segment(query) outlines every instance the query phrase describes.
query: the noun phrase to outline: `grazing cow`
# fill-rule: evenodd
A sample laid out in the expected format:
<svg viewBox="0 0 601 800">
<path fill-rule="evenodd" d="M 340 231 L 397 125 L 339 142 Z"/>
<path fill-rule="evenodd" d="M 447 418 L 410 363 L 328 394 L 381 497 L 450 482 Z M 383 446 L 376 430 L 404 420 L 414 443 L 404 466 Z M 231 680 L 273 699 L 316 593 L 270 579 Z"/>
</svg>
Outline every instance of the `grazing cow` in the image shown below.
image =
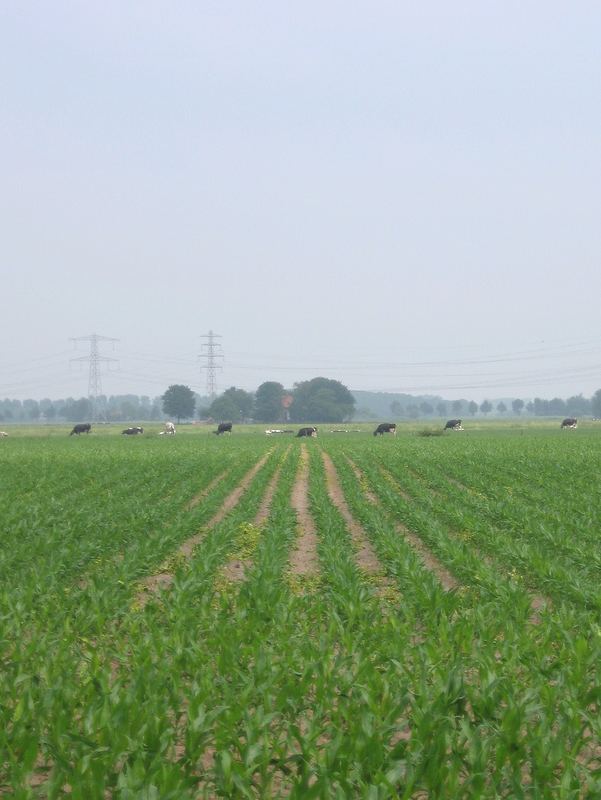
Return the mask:
<svg viewBox="0 0 601 800">
<path fill-rule="evenodd" d="M 396 423 L 380 423 L 377 427 L 373 434 L 375 436 L 380 435 L 384 435 L 385 433 L 389 433 L 396 436 Z"/>
<path fill-rule="evenodd" d="M 75 425 L 69 435 L 74 435 L 74 434 L 78 435 L 82 433 L 90 434 L 91 428 L 91 423 L 80 423 Z"/>
<path fill-rule="evenodd" d="M 265 429 L 265 434 L 269 436 L 272 435 L 283 434 L 285 430 L 281 429 L 267 429 L 266 431 Z"/>
<path fill-rule="evenodd" d="M 575 418 L 566 418 L 562 421 L 561 425 L 561 429 L 576 429 L 577 427 L 577 419 Z"/>
<path fill-rule="evenodd" d="M 219 423 L 217 431 L 213 431 L 214 434 L 219 435 L 225 433 L 232 433 L 232 422 L 226 423 Z"/>
<path fill-rule="evenodd" d="M 143 434 L 143 428 L 139 426 L 134 426 L 136 427 L 131 427 L 123 430 L 121 435 L 134 435 Z"/>
<path fill-rule="evenodd" d="M 1 431 L 0 432 L 0 438 L 8 437 L 9 434 L 7 432 Z"/>
<path fill-rule="evenodd" d="M 169 422 L 165 422 L 165 429 L 164 433 L 168 435 L 175 435 L 176 433 L 176 429 L 174 423 L 167 421 Z"/>
<path fill-rule="evenodd" d="M 444 425 L 444 430 L 450 429 L 448 430 L 460 431 L 464 430 L 462 426 L 462 419 L 452 419 L 447 421 L 445 427 Z"/>
<path fill-rule="evenodd" d="M 313 426 L 309 427 L 304 427 L 298 430 L 297 437 L 317 437 L 317 428 Z"/>
</svg>

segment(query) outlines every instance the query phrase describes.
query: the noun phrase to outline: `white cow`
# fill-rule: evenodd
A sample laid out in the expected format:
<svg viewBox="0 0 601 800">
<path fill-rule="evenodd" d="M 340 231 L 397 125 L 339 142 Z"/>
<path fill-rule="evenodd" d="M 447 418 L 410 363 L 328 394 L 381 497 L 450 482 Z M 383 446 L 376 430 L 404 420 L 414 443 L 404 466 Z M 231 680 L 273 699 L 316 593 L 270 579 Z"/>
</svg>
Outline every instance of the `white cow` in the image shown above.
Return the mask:
<svg viewBox="0 0 601 800">
<path fill-rule="evenodd" d="M 176 431 L 176 429 L 174 423 L 167 421 L 169 422 L 165 422 L 165 429 L 164 433 L 168 435 L 175 435 Z"/>
<path fill-rule="evenodd" d="M 9 434 L 7 432 L 1 431 L 0 432 L 0 438 L 8 437 Z"/>
</svg>

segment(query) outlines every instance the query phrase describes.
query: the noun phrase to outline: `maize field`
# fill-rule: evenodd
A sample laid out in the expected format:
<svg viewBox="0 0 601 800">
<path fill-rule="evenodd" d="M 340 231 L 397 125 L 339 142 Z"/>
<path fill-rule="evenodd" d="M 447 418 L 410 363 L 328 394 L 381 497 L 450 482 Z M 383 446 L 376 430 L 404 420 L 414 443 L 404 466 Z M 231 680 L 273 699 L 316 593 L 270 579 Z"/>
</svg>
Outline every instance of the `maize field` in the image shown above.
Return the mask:
<svg viewBox="0 0 601 800">
<path fill-rule="evenodd" d="M 585 429 L 576 431 L 479 432 L 426 438 L 343 434 L 304 440 L 253 435 L 154 437 L 12 437 L 0 446 L 0 795 L 19 798 L 184 800 L 202 798 L 415 798 L 601 798 L 601 437 Z"/>
</svg>

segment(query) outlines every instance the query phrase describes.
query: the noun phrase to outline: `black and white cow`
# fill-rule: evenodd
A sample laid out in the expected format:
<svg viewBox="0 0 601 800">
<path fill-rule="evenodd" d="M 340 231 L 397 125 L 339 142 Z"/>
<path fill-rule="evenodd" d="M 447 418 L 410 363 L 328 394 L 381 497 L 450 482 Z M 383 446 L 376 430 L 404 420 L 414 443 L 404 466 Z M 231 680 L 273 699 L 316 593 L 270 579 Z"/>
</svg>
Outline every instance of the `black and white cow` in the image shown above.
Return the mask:
<svg viewBox="0 0 601 800">
<path fill-rule="evenodd" d="M 317 437 L 317 427 L 312 426 L 300 428 L 297 434 L 297 438 L 300 437 Z"/>
<path fill-rule="evenodd" d="M 176 430 L 175 426 L 173 422 L 169 421 L 165 422 L 165 429 L 164 433 L 167 435 L 174 435 L 176 434 Z"/>
<path fill-rule="evenodd" d="M 78 435 L 82 433 L 90 434 L 91 430 L 91 423 L 77 423 L 73 428 L 69 435 Z"/>
<path fill-rule="evenodd" d="M 462 419 L 452 419 L 447 421 L 444 430 L 450 429 L 448 430 L 460 431 L 464 430 L 462 426 Z"/>
<path fill-rule="evenodd" d="M 380 435 L 384 435 L 385 433 L 389 433 L 396 436 L 396 423 L 380 423 L 377 427 L 373 434 L 375 436 Z"/>
<path fill-rule="evenodd" d="M 225 433 L 232 433 L 232 422 L 226 423 L 219 423 L 217 431 L 213 431 L 214 434 L 219 435 Z"/>
<path fill-rule="evenodd" d="M 142 427 L 138 426 L 134 426 L 136 427 L 131 427 L 123 430 L 121 435 L 134 435 L 143 434 L 144 431 Z"/>
<path fill-rule="evenodd" d="M 561 429 L 576 429 L 577 427 L 577 419 L 575 418 L 566 418 L 562 421 L 561 425 Z"/>
</svg>

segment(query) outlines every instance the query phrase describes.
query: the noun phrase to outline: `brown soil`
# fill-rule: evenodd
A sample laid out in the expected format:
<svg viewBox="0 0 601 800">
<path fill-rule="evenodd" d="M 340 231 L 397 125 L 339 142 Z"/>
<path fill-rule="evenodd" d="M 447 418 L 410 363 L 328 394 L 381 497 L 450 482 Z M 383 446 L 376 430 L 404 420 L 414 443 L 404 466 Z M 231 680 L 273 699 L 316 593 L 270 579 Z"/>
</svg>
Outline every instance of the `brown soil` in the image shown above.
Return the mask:
<svg viewBox="0 0 601 800">
<path fill-rule="evenodd" d="M 259 509 L 254 519 L 253 524 L 258 527 L 262 526 L 268 520 L 272 502 L 278 484 L 281 471 L 281 464 L 276 470 L 269 483 Z M 227 581 L 236 583 L 244 580 L 247 572 L 251 565 L 251 559 L 245 559 L 233 558 L 222 568 L 222 574 Z M 285 453 L 283 458 L 285 458 L 290 450 L 290 445 Z"/>
<path fill-rule="evenodd" d="M 222 572 L 223 577 L 229 582 L 235 583 L 244 581 L 246 577 L 246 573 L 252 563 L 250 559 L 232 559 L 223 567 Z"/>
<path fill-rule="evenodd" d="M 441 563 L 421 540 L 418 536 L 400 523 L 396 523 L 395 527 L 398 532 L 402 534 L 409 543 L 414 551 L 418 554 L 425 567 L 435 575 L 445 590 L 446 591 L 455 588 L 459 585 L 457 580 Z M 360 469 L 349 461 L 360 483 L 364 482 L 364 477 Z M 368 490 L 364 490 L 365 495 L 370 502 L 377 504 L 379 500 Z M 395 488 L 403 496 L 405 500 L 412 500 L 398 488 L 395 481 Z M 388 472 L 383 471 L 384 477 L 390 481 L 391 477 Z"/>
<path fill-rule="evenodd" d="M 213 527 L 223 520 L 226 515 L 240 502 L 241 497 L 270 455 L 271 451 L 263 456 L 248 472 L 237 487 L 227 496 L 218 512 L 212 517 L 201 531 L 183 542 L 171 557 L 189 558 L 195 548 L 203 539 L 207 530 Z M 173 573 L 163 570 L 162 572 L 148 577 L 139 582 L 139 590 L 135 599 L 137 605 L 144 606 L 149 599 L 151 595 L 162 589 L 168 588 L 173 580 Z M 207 488 L 202 495 L 206 496 L 210 487 Z M 214 481 L 212 485 L 216 483 L 220 478 Z M 199 494 L 197 503 L 201 499 Z"/>
<path fill-rule="evenodd" d="M 218 483 L 227 475 L 227 470 L 219 475 L 214 479 L 210 482 L 208 486 L 192 498 L 187 505 L 187 509 L 191 509 L 198 505 L 202 500 L 210 494 Z"/>
<path fill-rule="evenodd" d="M 397 494 L 402 497 L 405 502 L 412 503 L 414 502 L 413 498 L 406 492 L 404 491 L 392 475 L 386 471 L 383 467 L 380 467 L 380 471 L 383 477 L 394 489 Z"/>
<path fill-rule="evenodd" d="M 317 535 L 314 521 L 309 510 L 308 483 L 309 471 L 307 445 L 301 444 L 300 465 L 292 491 L 291 504 L 297 515 L 299 533 L 295 549 L 291 556 L 290 563 L 291 572 L 296 575 L 310 576 L 316 573 L 318 568 L 317 547 Z"/>
<path fill-rule="evenodd" d="M 267 488 L 260 507 L 254 520 L 254 524 L 257 526 L 264 524 L 268 518 L 273 498 L 278 484 L 281 471 L 281 463 L 276 470 Z M 282 463 L 289 453 L 291 446 L 288 446 L 282 458 Z"/>
<path fill-rule="evenodd" d="M 446 592 L 460 585 L 453 575 L 447 570 L 422 541 L 419 537 L 400 523 L 396 523 L 395 528 L 410 544 L 412 548 L 419 556 L 425 567 L 435 575 Z"/>
<path fill-rule="evenodd" d="M 229 512 L 235 508 L 255 476 L 267 460 L 271 451 L 259 460 L 244 477 L 238 486 L 225 499 L 220 509 L 207 523 L 205 528 L 209 529 L 215 526 L 221 522 Z M 192 553 L 194 549 L 204 537 L 206 531 L 204 530 L 186 540 L 177 550 L 177 555 L 185 557 L 189 557 Z"/>
<path fill-rule="evenodd" d="M 361 471 L 351 459 L 347 455 L 346 459 L 362 488 L 362 491 L 367 500 L 373 505 L 378 505 L 378 499 L 372 491 L 364 485 L 365 483 L 365 477 Z"/>
<path fill-rule="evenodd" d="M 459 584 L 452 574 L 442 565 L 419 538 L 402 525 L 398 523 L 397 528 L 405 537 L 419 554 L 426 567 L 436 574 L 444 588 L 448 590 L 454 588 Z M 540 624 L 541 618 L 540 611 L 552 605 L 551 600 L 543 595 L 533 593 L 531 601 L 532 614 L 529 621 L 533 624 Z M 474 493 L 471 489 L 452 477 L 445 475 L 447 480 L 463 492 Z M 490 568 L 495 566 L 494 560 L 490 556 L 484 555 L 478 555 Z M 410 499 L 399 488 L 399 492 L 406 500 Z M 441 497 L 440 493 L 430 489 L 435 496 Z M 390 475 L 383 470 L 384 476 L 390 479 Z M 450 532 L 456 535 L 456 530 Z"/>
<path fill-rule="evenodd" d="M 531 624 L 539 625 L 541 621 L 540 611 L 549 608 L 553 605 L 551 599 L 541 594 L 533 594 L 531 600 L 531 605 L 532 613 L 529 620 Z M 476 492 L 459 481 L 445 474 L 445 477 L 450 483 L 463 492 L 471 494 L 476 494 Z M 483 559 L 488 566 L 494 568 L 495 564 L 492 558 L 484 555 Z"/>
<path fill-rule="evenodd" d="M 322 459 L 324 464 L 329 497 L 343 517 L 349 530 L 356 549 L 356 558 L 359 566 L 365 573 L 382 573 L 382 567 L 362 527 L 353 517 L 347 504 L 333 463 L 328 454 L 322 451 Z"/>
</svg>

